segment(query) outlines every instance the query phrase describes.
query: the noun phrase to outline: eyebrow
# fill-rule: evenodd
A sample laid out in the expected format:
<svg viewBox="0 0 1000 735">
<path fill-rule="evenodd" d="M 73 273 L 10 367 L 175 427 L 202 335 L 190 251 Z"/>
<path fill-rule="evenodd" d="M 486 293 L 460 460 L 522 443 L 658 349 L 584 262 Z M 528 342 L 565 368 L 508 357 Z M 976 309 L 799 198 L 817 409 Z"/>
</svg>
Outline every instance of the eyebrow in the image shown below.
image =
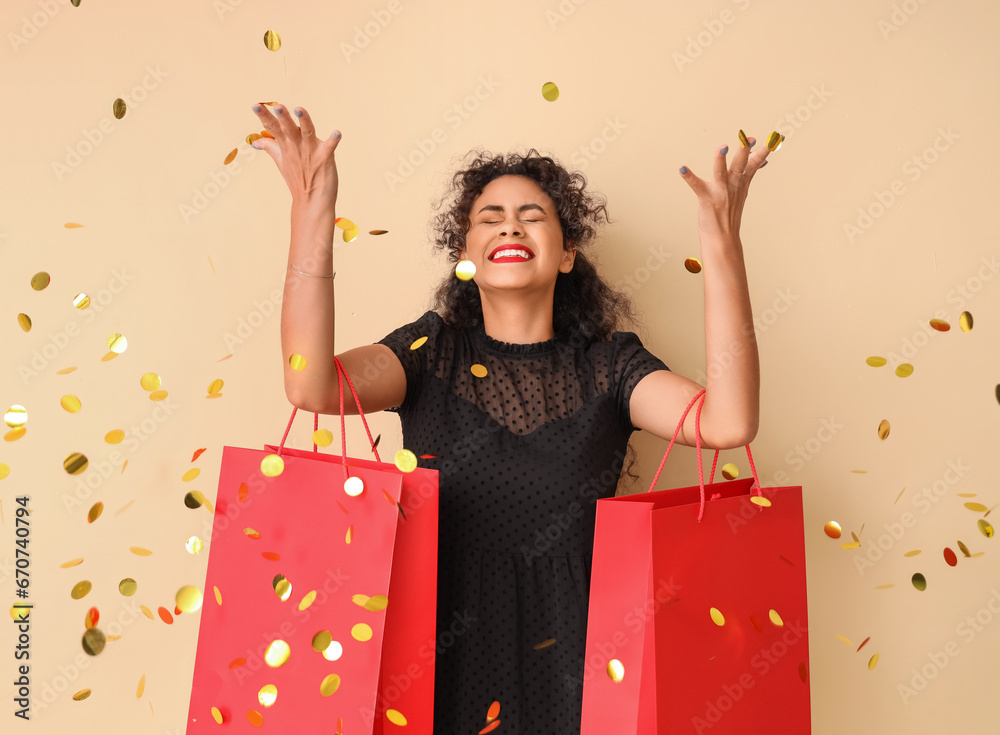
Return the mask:
<svg viewBox="0 0 1000 735">
<path fill-rule="evenodd" d="M 519 212 L 523 212 L 527 210 L 537 210 L 545 214 L 545 210 L 540 205 L 533 203 L 529 203 L 520 206 L 517 211 Z M 487 211 L 502 213 L 504 211 L 502 206 L 498 205 L 485 205 L 477 214 L 477 215 Z"/>
</svg>

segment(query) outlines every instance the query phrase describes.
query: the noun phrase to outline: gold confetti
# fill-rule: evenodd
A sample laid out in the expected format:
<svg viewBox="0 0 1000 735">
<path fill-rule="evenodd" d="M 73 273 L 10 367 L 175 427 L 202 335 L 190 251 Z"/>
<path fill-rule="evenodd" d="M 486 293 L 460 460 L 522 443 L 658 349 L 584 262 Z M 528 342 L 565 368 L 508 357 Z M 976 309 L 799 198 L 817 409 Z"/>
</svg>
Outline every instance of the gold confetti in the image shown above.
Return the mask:
<svg viewBox="0 0 1000 735">
<path fill-rule="evenodd" d="M 475 276 L 476 270 L 475 264 L 469 260 L 462 260 L 457 263 L 455 270 L 455 274 L 458 279 L 464 281 L 469 281 Z"/>
<path fill-rule="evenodd" d="M 203 541 L 196 535 L 191 537 L 186 541 L 185 546 L 186 549 L 190 554 L 195 555 L 199 554 L 203 549 Z"/>
<path fill-rule="evenodd" d="M 375 236 L 386 234 L 388 233 L 388 230 L 376 229 L 378 230 L 371 230 L 370 229 L 369 234 Z"/>
<path fill-rule="evenodd" d="M 401 472 L 408 473 L 413 472 L 417 467 L 417 458 L 410 450 L 404 449 L 399 449 L 394 456 L 394 461 L 395 465 Z"/>
<path fill-rule="evenodd" d="M 927 586 L 925 576 L 919 573 L 915 573 L 911 579 L 913 585 L 917 590 L 921 591 L 925 591 Z"/>
<path fill-rule="evenodd" d="M 854 647 L 852 642 L 847 638 L 839 634 L 835 634 L 835 637 L 842 641 L 848 645 L 853 648 Z"/>
<path fill-rule="evenodd" d="M 234 148 L 224 159 L 224 165 L 230 164 L 236 157 L 238 152 L 238 148 Z"/>
<path fill-rule="evenodd" d="M 113 353 L 120 354 L 127 350 L 127 340 L 124 335 L 117 333 L 112 333 L 107 337 L 106 342 L 108 349 Z"/>
<path fill-rule="evenodd" d="M 143 674 L 140 679 L 137 687 L 136 696 L 137 698 L 141 698 L 144 691 L 145 683 L 145 674 Z"/>
<path fill-rule="evenodd" d="M 84 580 L 76 584 L 71 591 L 71 597 L 74 599 L 81 599 L 87 595 L 92 589 L 92 584 L 90 581 Z"/>
<path fill-rule="evenodd" d="M 533 646 L 533 650 L 540 650 L 550 646 L 556 643 L 556 638 L 549 638 Z"/>
<path fill-rule="evenodd" d="M 185 613 L 191 613 L 195 612 L 201 608 L 203 601 L 203 597 L 201 591 L 196 587 L 191 585 L 187 585 L 180 588 L 175 596 L 175 603 L 178 609 Z"/>
<path fill-rule="evenodd" d="M 977 521 L 977 525 L 981 533 L 987 538 L 991 538 L 995 535 L 995 531 L 992 525 L 984 518 Z"/>
<path fill-rule="evenodd" d="M 8 465 L 4 463 L 0 463 L 0 479 L 4 479 L 9 475 L 10 469 Z"/>
<path fill-rule="evenodd" d="M 284 461 L 278 454 L 269 454 L 262 459 L 260 465 L 262 474 L 269 477 L 273 477 L 281 475 L 284 469 Z"/>
<path fill-rule="evenodd" d="M 359 606 L 364 607 L 365 603 L 370 599 L 368 595 L 360 594 L 361 593 L 352 595 L 352 602 Z"/>
<path fill-rule="evenodd" d="M 121 119 L 125 116 L 127 109 L 126 104 L 122 98 L 116 98 L 113 103 L 113 113 L 116 119 Z"/>
<path fill-rule="evenodd" d="M 59 566 L 62 568 L 68 568 L 79 565 L 85 560 L 82 558 L 77 558 L 63 563 Z"/>
<path fill-rule="evenodd" d="M 784 625 L 783 621 L 779 614 L 773 609 L 769 609 L 769 617 L 772 623 L 776 626 L 780 627 Z"/>
<path fill-rule="evenodd" d="M 928 322 L 930 326 L 937 331 L 946 332 L 950 330 L 950 325 L 947 321 L 940 319 L 932 319 Z"/>
<path fill-rule="evenodd" d="M 221 712 L 218 708 L 213 706 L 211 709 L 212 716 L 217 724 L 223 724 L 223 716 Z"/>
<path fill-rule="evenodd" d="M 337 641 L 332 641 L 321 653 L 326 660 L 333 661 L 339 660 L 343 653 L 343 646 Z"/>
<path fill-rule="evenodd" d="M 912 557 L 920 554 L 922 550 L 911 550 L 906 552 L 902 555 L 905 557 Z"/>
<path fill-rule="evenodd" d="M 964 507 L 975 512 L 986 512 L 988 507 L 980 503 L 974 502 L 964 502 Z"/>
<path fill-rule="evenodd" d="M 973 318 L 970 312 L 966 311 L 963 311 L 960 316 L 960 327 L 963 332 L 968 333 L 973 329 Z"/>
<path fill-rule="evenodd" d="M 265 653 L 265 660 L 268 665 L 272 667 L 278 667 L 287 662 L 290 656 L 290 647 L 285 641 L 278 639 L 269 644 Z"/>
<path fill-rule="evenodd" d="M 279 34 L 272 30 L 268 30 L 264 35 L 264 43 L 267 49 L 273 51 L 279 50 L 281 45 L 281 39 Z"/>
<path fill-rule="evenodd" d="M 91 302 L 90 301 L 89 296 L 83 293 L 79 293 L 73 300 L 73 305 L 78 309 L 82 310 L 88 308 Z"/>
<path fill-rule="evenodd" d="M 77 367 L 69 367 L 67 368 L 62 368 L 55 373 L 59 375 L 68 374 L 78 369 Z"/>
<path fill-rule="evenodd" d="M 106 434 L 104 438 L 106 443 L 113 444 L 117 444 L 124 440 L 125 433 L 123 430 L 117 429 L 111 431 Z"/>
<path fill-rule="evenodd" d="M 88 465 L 88 459 L 81 453 L 75 452 L 68 455 L 63 463 L 64 470 L 69 474 L 74 475 L 82 473 Z"/>
<path fill-rule="evenodd" d="M 877 664 L 879 659 L 879 654 L 875 653 L 870 659 L 868 663 L 868 669 L 873 670 Z"/>
<path fill-rule="evenodd" d="M 341 679 L 339 675 L 335 674 L 330 674 L 323 679 L 320 685 L 320 691 L 323 696 L 329 696 L 336 692 L 340 685 Z"/>
<path fill-rule="evenodd" d="M 222 606 L 222 594 L 218 586 L 213 586 L 215 598 L 218 606 Z"/>
<path fill-rule="evenodd" d="M 386 710 L 385 714 L 387 719 L 393 724 L 400 726 L 404 726 L 407 725 L 407 720 L 399 711 L 390 708 Z"/>
<path fill-rule="evenodd" d="M 192 480 L 196 478 L 200 473 L 200 468 L 192 468 L 185 472 L 182 478 L 182 482 L 187 482 Z"/>
<path fill-rule="evenodd" d="M 82 640 L 82 645 L 84 650 L 88 655 L 95 656 L 100 654 L 104 649 L 106 642 L 105 634 L 97 628 L 90 628 L 85 631 Z"/>
<path fill-rule="evenodd" d="M 841 543 L 842 549 L 853 549 L 857 548 L 861 545 L 859 541 L 853 541 L 849 542 Z"/>
<path fill-rule="evenodd" d="M 684 262 L 684 266 L 686 270 L 693 274 L 701 273 L 702 269 L 702 265 L 699 259 L 694 257 L 689 257 Z"/>
<path fill-rule="evenodd" d="M 68 222 L 64 224 L 64 228 L 71 229 L 84 227 L 84 225 L 77 223 L 72 222 Z M 78 2 L 75 2 L 74 5 L 78 5 Z"/>
<path fill-rule="evenodd" d="M 364 604 L 365 609 L 372 612 L 378 612 L 383 610 L 387 607 L 388 603 L 387 597 L 383 595 L 374 595 L 367 600 Z"/>
<path fill-rule="evenodd" d="M 739 474 L 739 469 L 737 465 L 733 463 L 727 463 L 722 466 L 721 473 L 726 480 L 732 480 L 738 478 Z"/>
<path fill-rule="evenodd" d="M 184 495 L 184 502 L 185 506 L 192 509 L 196 509 L 202 506 L 205 501 L 204 495 L 199 491 L 190 491 Z"/>
<path fill-rule="evenodd" d="M 250 527 L 245 527 L 243 530 L 245 534 L 250 538 L 255 540 L 261 538 L 260 532 Z"/>
<path fill-rule="evenodd" d="M 914 368 L 912 364 L 907 363 L 903 363 L 896 367 L 895 373 L 898 377 L 903 378 L 909 377 L 913 372 Z"/>
<path fill-rule="evenodd" d="M 327 630 L 319 630 L 313 637 L 311 644 L 314 651 L 321 653 L 328 648 L 332 641 L 332 634 Z"/>
<path fill-rule="evenodd" d="M 767 138 L 766 145 L 769 150 L 773 152 L 779 150 L 784 139 L 785 138 L 776 131 L 772 131 Z"/>
<path fill-rule="evenodd" d="M 39 272 L 33 275 L 30 282 L 32 288 L 37 291 L 44 290 L 50 283 L 50 276 L 47 272 Z"/>
<path fill-rule="evenodd" d="M 302 371 L 306 366 L 306 359 L 301 355 L 296 353 L 289 356 L 289 364 L 292 369 L 296 371 Z"/>
<path fill-rule="evenodd" d="M 874 588 L 877 589 L 887 589 L 892 588 L 896 585 L 892 583 L 887 584 L 878 585 Z"/>
<path fill-rule="evenodd" d="M 21 428 L 26 424 L 27 418 L 27 413 L 25 408 L 19 404 L 14 404 L 6 411 L 4 419 L 8 427 L 15 428 Z"/>
<path fill-rule="evenodd" d="M 559 89 L 555 82 L 547 82 L 542 85 L 541 92 L 543 97 L 546 101 L 553 102 L 557 100 L 559 96 Z"/>
<path fill-rule="evenodd" d="M 28 332 L 31 330 L 32 324 L 30 317 L 24 313 L 19 313 L 17 318 L 20 326 L 24 332 Z"/>
<path fill-rule="evenodd" d="M 352 626 L 351 633 L 352 637 L 361 642 L 365 642 L 371 639 L 373 632 L 370 626 L 364 623 L 359 623 Z"/>
<path fill-rule="evenodd" d="M 134 546 L 130 548 L 130 552 L 138 556 L 148 556 L 152 555 L 153 551 L 142 547 Z"/>
<path fill-rule="evenodd" d="M 965 557 L 971 557 L 970 551 L 966 545 L 960 540 L 956 542 Z"/>
<path fill-rule="evenodd" d="M 890 424 L 888 420 L 882 420 L 879 425 L 877 430 L 878 435 L 881 440 L 885 440 L 888 436 L 890 432 Z"/>
<path fill-rule="evenodd" d="M 258 692 L 258 702 L 266 708 L 271 706 L 275 703 L 277 696 L 277 689 L 275 685 L 271 684 L 265 684 Z"/>
<path fill-rule="evenodd" d="M 98 502 L 92 506 L 88 514 L 88 523 L 92 523 L 99 518 L 103 511 L 103 502 Z"/>
<path fill-rule="evenodd" d="M 750 501 L 755 504 L 762 507 L 769 507 L 772 505 L 771 501 L 767 498 L 762 496 L 752 495 L 750 497 Z"/>
<path fill-rule="evenodd" d="M 410 350 L 415 350 L 422 346 L 427 342 L 428 338 L 427 336 L 422 336 L 413 342 L 410 346 Z"/>
<path fill-rule="evenodd" d="M 352 542 L 353 530 L 353 524 L 347 530 L 345 538 L 346 543 L 349 544 Z"/>
<path fill-rule="evenodd" d="M 871 356 L 866 359 L 867 364 L 872 367 L 879 367 L 883 366 L 887 363 L 887 359 L 879 356 Z"/>
<path fill-rule="evenodd" d="M 333 438 L 332 432 L 326 429 L 319 429 L 314 431 L 312 436 L 312 440 L 315 445 L 325 447 L 331 445 Z"/>
<path fill-rule="evenodd" d="M 824 527 L 825 534 L 834 539 L 841 538 L 842 532 L 841 526 L 835 521 L 829 521 Z"/>
<path fill-rule="evenodd" d="M 81 701 L 89 697 L 92 692 L 92 689 L 82 689 L 73 695 L 72 699 L 76 701 Z"/>
<path fill-rule="evenodd" d="M 155 620 L 155 616 L 149 608 L 144 605 L 140 604 L 140 609 L 146 617 L 151 620 Z"/>
<path fill-rule="evenodd" d="M 220 392 L 223 386 L 224 382 L 222 379 L 217 379 L 212 381 L 209 385 L 206 392 L 210 395 L 216 394 Z"/>
<path fill-rule="evenodd" d="M 254 142 L 262 137 L 259 133 L 252 133 L 246 136 L 245 140 L 248 145 L 252 145 Z"/>
<path fill-rule="evenodd" d="M 895 499 L 894 504 L 898 503 L 898 501 L 902 496 L 905 491 L 905 487 L 904 487 L 897 496 L 896 501 Z"/>
<path fill-rule="evenodd" d="M 488 372 L 486 367 L 478 363 L 471 366 L 470 371 L 475 377 L 482 378 L 487 376 Z"/>
<path fill-rule="evenodd" d="M 725 619 L 723 614 L 716 607 L 710 607 L 710 615 L 714 623 L 719 626 L 725 626 Z"/>
<path fill-rule="evenodd" d="M 276 595 L 281 601 L 285 601 L 290 597 L 292 590 L 292 584 L 283 575 L 279 574 L 272 579 L 272 586 Z"/>
<path fill-rule="evenodd" d="M 25 435 L 26 431 L 26 427 L 20 427 L 10 431 L 6 433 L 4 437 L 5 441 L 15 441 L 21 438 Z"/>
<path fill-rule="evenodd" d="M 607 665 L 606 670 L 608 675 L 615 683 L 619 683 L 623 680 L 624 674 L 624 668 L 622 663 L 617 659 L 612 659 Z"/>
<path fill-rule="evenodd" d="M 315 601 L 317 594 L 317 590 L 313 590 L 304 595 L 298 606 L 298 610 L 302 611 L 306 609 Z"/>
</svg>

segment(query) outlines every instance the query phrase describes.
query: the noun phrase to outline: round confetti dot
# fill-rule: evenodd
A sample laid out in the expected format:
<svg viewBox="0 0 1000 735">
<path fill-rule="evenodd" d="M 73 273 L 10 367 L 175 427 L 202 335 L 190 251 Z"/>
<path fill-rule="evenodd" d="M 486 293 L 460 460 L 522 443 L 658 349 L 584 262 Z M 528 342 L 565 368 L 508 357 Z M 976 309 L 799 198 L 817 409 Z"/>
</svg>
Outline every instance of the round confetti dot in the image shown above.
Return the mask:
<svg viewBox="0 0 1000 735">
<path fill-rule="evenodd" d="M 359 641 L 364 642 L 370 640 L 373 634 L 371 627 L 365 623 L 359 623 L 352 626 L 351 633 L 352 637 Z"/>
<path fill-rule="evenodd" d="M 125 434 L 124 430 L 117 429 L 111 431 L 106 434 L 104 438 L 106 443 L 113 444 L 117 444 L 124 440 Z"/>
<path fill-rule="evenodd" d="M 695 274 L 700 273 L 702 269 L 702 265 L 699 259 L 692 257 L 685 259 L 684 264 L 685 268 L 691 273 Z"/>
<path fill-rule="evenodd" d="M 391 723 L 399 726 L 403 726 L 407 725 L 407 721 L 404 715 L 395 709 L 387 709 L 385 713 L 386 717 Z"/>
<path fill-rule="evenodd" d="M 487 376 L 488 372 L 486 367 L 478 363 L 471 366 L 470 371 L 475 377 L 479 378 L 483 378 Z"/>
<path fill-rule="evenodd" d="M 624 668 L 622 663 L 617 659 L 612 659 L 607 665 L 606 670 L 609 677 L 616 683 L 622 682 L 624 675 Z"/>
<path fill-rule="evenodd" d="M 75 413 L 80 411 L 82 407 L 80 399 L 74 395 L 67 394 L 62 397 L 60 401 L 61 406 L 66 412 Z"/>
<path fill-rule="evenodd" d="M 38 272 L 31 277 L 30 284 L 34 290 L 39 291 L 44 290 L 49 284 L 51 280 L 50 275 L 46 272 Z"/>
<path fill-rule="evenodd" d="M 913 372 L 914 368 L 912 364 L 907 363 L 903 363 L 898 366 L 895 370 L 895 374 L 899 377 L 904 378 L 909 377 Z"/>
<path fill-rule="evenodd" d="M 113 103 L 113 113 L 116 119 L 121 119 L 125 116 L 127 109 L 126 104 L 122 98 L 116 98 Z"/>
<path fill-rule="evenodd" d="M 320 691 L 323 696 L 329 696 L 336 692 L 340 685 L 341 679 L 339 675 L 335 674 L 330 674 L 323 679 L 320 685 Z"/>
<path fill-rule="evenodd" d="M 284 461 L 279 455 L 273 454 L 269 454 L 262 459 L 260 466 L 262 474 L 269 477 L 273 477 L 281 475 L 284 469 Z"/>
<path fill-rule="evenodd" d="M 327 429 L 319 429 L 313 432 L 312 439 L 313 443 L 319 446 L 325 447 L 331 445 L 333 438 L 332 432 Z"/>
<path fill-rule="evenodd" d="M 72 696 L 72 699 L 76 701 L 81 701 L 89 697 L 92 692 L 92 689 L 84 689 L 79 691 Z"/>
<path fill-rule="evenodd" d="M 19 404 L 14 404 L 6 411 L 4 419 L 8 427 L 15 428 L 19 428 L 25 426 L 27 419 L 27 413 L 25 408 Z"/>
<path fill-rule="evenodd" d="M 64 469 L 68 474 L 75 475 L 82 473 L 88 465 L 88 459 L 82 453 L 74 452 L 67 456 L 63 463 Z"/>
<path fill-rule="evenodd" d="M 10 469 L 8 465 L 0 462 L 0 479 L 6 478 L 9 474 Z"/>
<path fill-rule="evenodd" d="M 717 625 L 722 627 L 725 623 L 725 619 L 723 614 L 717 608 L 713 607 L 709 610 L 712 621 Z"/>
<path fill-rule="evenodd" d="M 277 689 L 275 685 L 271 684 L 262 686 L 258 693 L 258 702 L 266 708 L 271 706 L 275 703 L 277 696 Z"/>
<path fill-rule="evenodd" d="M 773 609 L 769 609 L 769 617 L 772 623 L 776 626 L 780 627 L 784 625 L 783 621 L 779 614 Z"/>
<path fill-rule="evenodd" d="M 394 461 L 395 465 L 401 472 L 408 473 L 413 472 L 417 467 L 417 458 L 410 450 L 404 449 L 399 449 L 394 456 Z"/>
<path fill-rule="evenodd" d="M 108 349 L 113 353 L 120 354 L 127 350 L 127 340 L 124 335 L 117 333 L 113 333 L 107 337 L 106 342 Z"/>
<path fill-rule="evenodd" d="M 352 497 L 356 497 L 362 494 L 365 488 L 363 480 L 359 477 L 353 476 L 346 479 L 343 486 L 346 494 Z"/>
<path fill-rule="evenodd" d="M 768 498 L 762 496 L 752 495 L 750 497 L 750 501 L 755 504 L 762 507 L 771 507 L 772 503 Z"/>
<path fill-rule="evenodd" d="M 196 509 L 201 507 L 205 501 L 203 494 L 199 491 L 192 491 L 185 494 L 184 501 L 185 506 L 191 509 Z"/>
<path fill-rule="evenodd" d="M 281 40 L 280 36 L 276 31 L 268 30 L 264 35 L 264 44 L 267 49 L 273 51 L 279 50 L 281 46 Z"/>
<path fill-rule="evenodd" d="M 222 725 L 224 720 L 222 713 L 218 708 L 213 706 L 211 709 L 211 713 L 214 721 L 218 724 Z"/>
<path fill-rule="evenodd" d="M 32 325 L 31 319 L 27 314 L 23 313 L 19 313 L 17 318 L 19 326 L 21 327 L 24 332 L 30 332 Z"/>
<path fill-rule="evenodd" d="M 289 359 L 289 363 L 291 368 L 296 371 L 302 371 L 306 366 L 306 359 L 302 355 L 298 354 L 292 354 Z"/>
<path fill-rule="evenodd" d="M 995 531 L 992 525 L 985 518 L 977 520 L 977 525 L 981 533 L 987 538 L 991 538 L 995 535 Z"/>
<path fill-rule="evenodd" d="M 888 436 L 890 432 L 890 424 L 888 420 L 882 420 L 879 425 L 877 430 L 878 436 L 881 440 L 885 440 Z"/>
<path fill-rule="evenodd" d="M 877 356 L 871 356 L 866 359 L 867 364 L 872 367 L 879 367 L 884 366 L 887 362 L 886 358 L 881 357 Z"/>
<path fill-rule="evenodd" d="M 960 314 L 960 327 L 962 331 L 966 333 L 970 332 L 973 328 L 973 318 L 970 312 L 965 311 Z"/>
<path fill-rule="evenodd" d="M 238 153 L 238 149 L 234 148 L 226 157 L 224 160 L 224 165 L 230 164 L 236 157 Z"/>
<path fill-rule="evenodd" d="M 193 555 L 199 554 L 203 549 L 203 541 L 197 536 L 192 536 L 185 542 L 185 547 L 188 552 Z"/>
<path fill-rule="evenodd" d="M 268 645 L 265 654 L 265 660 L 268 665 L 272 667 L 278 667 L 287 662 L 290 656 L 290 647 L 285 641 L 278 639 Z"/>
<path fill-rule="evenodd" d="M 322 652 L 322 654 L 326 660 L 335 661 L 339 659 L 343 653 L 343 648 L 342 644 L 336 641 L 332 641 Z"/>
<path fill-rule="evenodd" d="M 946 547 L 943 552 L 944 558 L 947 564 L 952 567 L 956 566 L 958 561 L 957 556 L 953 550 L 948 547 Z"/>
<path fill-rule="evenodd" d="M 119 584 L 119 591 L 123 596 L 130 597 L 136 593 L 137 589 L 137 582 L 131 578 L 124 578 Z"/>
<path fill-rule="evenodd" d="M 175 596 L 175 602 L 177 607 L 184 613 L 193 613 L 200 609 L 202 605 L 203 599 L 202 592 L 196 587 L 191 585 L 187 585 L 180 588 Z"/>
<path fill-rule="evenodd" d="M 22 607 L 20 603 L 14 603 L 10 609 L 10 616 L 13 621 L 17 622 L 28 618 L 30 614 L 30 608 L 26 607 Z"/>
<path fill-rule="evenodd" d="M 104 633 L 97 628 L 89 628 L 84 634 L 82 640 L 82 645 L 85 652 L 89 655 L 94 656 L 98 655 L 103 651 L 106 644 L 106 639 Z"/>
<path fill-rule="evenodd" d="M 738 478 L 739 474 L 739 467 L 733 463 L 725 463 L 721 470 L 723 477 L 727 480 L 732 480 Z"/>
<path fill-rule="evenodd" d="M 559 96 L 559 90 L 557 85 L 553 82 L 547 82 L 542 85 L 542 96 L 546 101 L 553 102 L 557 100 Z"/>
<path fill-rule="evenodd" d="M 140 379 L 140 384 L 143 389 L 147 391 L 153 391 L 161 387 L 161 379 L 159 375 L 155 373 L 150 372 L 142 375 Z"/>
<path fill-rule="evenodd" d="M 421 347 L 427 342 L 428 338 L 427 336 L 422 336 L 413 342 L 410 346 L 410 350 L 415 350 Z"/>
<path fill-rule="evenodd" d="M 388 603 L 387 597 L 383 595 L 374 595 L 367 600 L 364 604 L 365 609 L 372 612 L 379 612 L 383 610 L 387 607 Z"/>
<path fill-rule="evenodd" d="M 934 330 L 942 332 L 946 332 L 950 330 L 950 325 L 947 321 L 940 319 L 930 319 L 929 324 Z"/>
<path fill-rule="evenodd" d="M 925 591 L 927 586 L 925 576 L 919 573 L 915 573 L 912 577 L 911 581 L 913 585 L 917 590 L 921 591 Z"/>
<path fill-rule="evenodd" d="M 73 305 L 80 310 L 88 308 L 91 302 L 88 296 L 83 293 L 79 293 L 73 300 Z"/>
<path fill-rule="evenodd" d="M 842 534 L 842 530 L 840 524 L 835 521 L 830 521 L 825 524 L 824 529 L 825 533 L 831 538 L 836 539 L 840 538 Z"/>
<path fill-rule="evenodd" d="M 455 274 L 458 279 L 465 281 L 471 280 L 475 276 L 476 270 L 475 264 L 471 261 L 467 260 L 462 260 L 457 263 L 455 270 Z"/>
<path fill-rule="evenodd" d="M 92 582 L 84 580 L 77 583 L 71 590 L 71 597 L 74 599 L 81 599 L 87 595 L 92 589 Z"/>
<path fill-rule="evenodd" d="M 263 724 L 263 717 L 260 712 L 252 709 L 249 709 L 246 714 L 247 719 L 250 724 L 256 727 L 261 727 Z"/>
</svg>

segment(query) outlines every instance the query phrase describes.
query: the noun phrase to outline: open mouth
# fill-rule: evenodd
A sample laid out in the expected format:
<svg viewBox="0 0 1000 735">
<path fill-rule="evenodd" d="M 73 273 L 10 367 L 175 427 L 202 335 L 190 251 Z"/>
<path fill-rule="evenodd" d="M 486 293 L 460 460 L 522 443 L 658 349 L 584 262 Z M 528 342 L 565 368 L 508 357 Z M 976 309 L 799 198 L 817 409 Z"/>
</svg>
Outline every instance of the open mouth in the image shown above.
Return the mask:
<svg viewBox="0 0 1000 735">
<path fill-rule="evenodd" d="M 534 257 L 530 252 L 522 248 L 505 248 L 497 250 L 487 258 L 492 262 L 518 262 L 530 260 Z"/>
</svg>

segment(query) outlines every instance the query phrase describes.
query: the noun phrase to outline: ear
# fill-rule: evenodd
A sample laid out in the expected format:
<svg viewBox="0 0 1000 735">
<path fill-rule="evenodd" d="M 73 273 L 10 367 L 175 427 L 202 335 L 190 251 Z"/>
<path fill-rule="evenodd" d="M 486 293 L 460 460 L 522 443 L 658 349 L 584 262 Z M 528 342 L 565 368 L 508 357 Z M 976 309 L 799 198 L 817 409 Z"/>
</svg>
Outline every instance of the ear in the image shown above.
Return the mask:
<svg viewBox="0 0 1000 735">
<path fill-rule="evenodd" d="M 567 240 L 563 252 L 559 270 L 563 273 L 567 273 L 571 272 L 574 264 L 577 250 L 575 241 Z"/>
</svg>

